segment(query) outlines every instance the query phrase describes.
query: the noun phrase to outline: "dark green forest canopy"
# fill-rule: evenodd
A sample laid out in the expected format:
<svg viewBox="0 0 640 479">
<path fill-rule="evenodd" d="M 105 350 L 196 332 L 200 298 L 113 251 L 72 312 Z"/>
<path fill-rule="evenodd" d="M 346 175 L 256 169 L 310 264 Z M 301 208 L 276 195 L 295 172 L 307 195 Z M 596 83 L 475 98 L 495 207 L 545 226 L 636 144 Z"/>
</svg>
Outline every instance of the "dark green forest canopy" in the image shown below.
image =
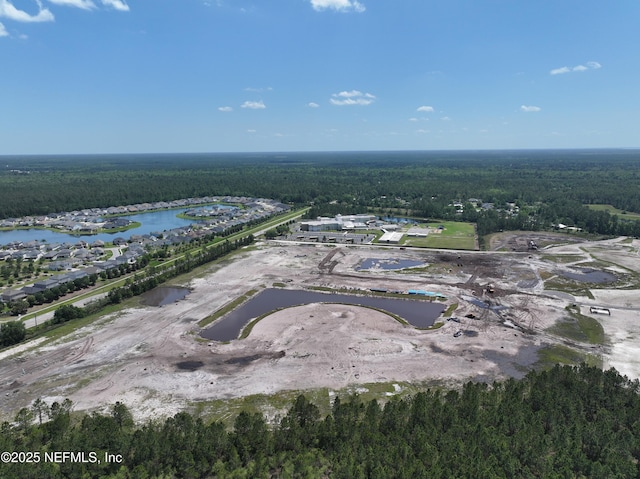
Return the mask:
<svg viewBox="0 0 640 479">
<path fill-rule="evenodd" d="M 67 401 L 50 405 L 38 400 L 18 413 L 13 424 L 3 423 L 0 438 L 0 450 L 37 452 L 66 451 L 93 452 L 104 458 L 104 451 L 122 458 L 118 463 L 69 462 L 59 465 L 49 462 L 0 464 L 1 478 L 126 478 L 226 478 L 230 477 L 265 478 L 293 477 L 316 478 L 470 478 L 640 478 L 640 384 L 621 376 L 613 369 L 606 371 L 583 365 L 578 367 L 556 366 L 549 371 L 531 372 L 524 379 L 491 384 L 467 382 L 461 390 L 427 390 L 411 397 L 391 399 L 383 405 L 375 401 L 365 403 L 355 396 L 335 400 L 330 413 L 323 417 L 318 407 L 300 395 L 285 415 L 269 425 L 261 414 L 240 412 L 231 431 L 219 422 L 210 422 L 182 411 L 171 418 L 135 425 L 125 405 L 116 402 L 107 413 L 70 415 L 71 404 Z"/>
<path fill-rule="evenodd" d="M 486 202 L 520 201 L 527 204 L 569 201 L 579 204 L 610 204 L 622 210 L 640 212 L 640 150 L 520 150 L 514 151 L 350 152 L 317 153 L 105 155 L 73 156 L 5 156 L 0 158 L 0 219 L 94 207 L 104 207 L 212 195 L 238 195 L 270 198 L 298 204 L 325 204 L 336 200 L 352 206 L 395 206 L 395 199 L 400 198 L 414 208 L 425 209 L 424 201 L 435 201 L 444 206 L 455 199 L 479 198 Z"/>
</svg>

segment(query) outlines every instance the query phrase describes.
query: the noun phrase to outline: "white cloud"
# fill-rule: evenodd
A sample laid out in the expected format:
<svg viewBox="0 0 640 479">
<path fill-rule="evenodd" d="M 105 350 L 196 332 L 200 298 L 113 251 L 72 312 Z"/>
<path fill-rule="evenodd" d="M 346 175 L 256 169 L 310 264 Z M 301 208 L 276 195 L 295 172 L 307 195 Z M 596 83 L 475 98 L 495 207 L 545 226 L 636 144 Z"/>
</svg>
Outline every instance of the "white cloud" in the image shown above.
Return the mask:
<svg viewBox="0 0 640 479">
<path fill-rule="evenodd" d="M 256 109 L 265 109 L 266 107 L 262 100 L 260 101 L 245 101 L 241 106 L 241 108 Z"/>
<path fill-rule="evenodd" d="M 597 62 L 593 61 L 588 61 L 585 66 L 581 64 L 573 67 L 564 66 L 560 68 L 550 70 L 550 75 L 555 75 L 564 74 L 572 72 L 582 72 L 594 69 L 598 69 L 601 68 L 601 64 Z"/>
<path fill-rule="evenodd" d="M 439 118 L 443 121 L 451 121 L 451 118 L 447 116 L 446 116 Z"/>
<path fill-rule="evenodd" d="M 124 0 L 101 0 L 103 5 L 107 6 L 119 11 L 129 11 L 129 7 Z"/>
<path fill-rule="evenodd" d="M 3 24 L 1 22 L 0 24 L 0 37 L 7 36 L 9 36 L 9 34 L 6 30 Z"/>
<path fill-rule="evenodd" d="M 428 106 L 424 105 L 417 108 L 417 111 L 420 112 L 434 112 L 434 108 L 432 106 Z"/>
<path fill-rule="evenodd" d="M 350 91 L 343 91 L 332 95 L 330 102 L 334 105 L 340 106 L 351 105 L 356 105 L 365 106 L 369 105 L 374 102 L 376 97 L 369 93 L 363 93 L 357 90 L 352 90 Z"/>
<path fill-rule="evenodd" d="M 411 122 L 415 122 L 419 121 L 418 118 L 412 117 L 407 120 Z"/>
<path fill-rule="evenodd" d="M 223 107 L 218 107 L 218 110 L 222 112 L 229 112 L 233 111 L 233 108 L 229 106 L 221 106 Z"/>
<path fill-rule="evenodd" d="M 366 10 L 365 6 L 356 0 L 310 0 L 312 6 L 314 10 L 319 11 L 330 9 L 337 11 L 342 12 L 354 11 L 360 13 L 364 12 Z"/>
<path fill-rule="evenodd" d="M 253 129 L 248 129 L 247 132 L 252 134 L 257 132 L 257 130 Z"/>
<path fill-rule="evenodd" d="M 520 108 L 521 111 L 526 112 L 537 112 L 541 111 L 541 108 L 537 106 L 532 106 L 522 105 Z"/>
<path fill-rule="evenodd" d="M 313 108 L 318 108 L 320 105 L 314 102 L 309 102 L 307 105 L 308 107 Z"/>
<path fill-rule="evenodd" d="M 55 19 L 53 15 L 48 9 L 44 8 L 39 0 L 35 0 L 39 8 L 38 14 L 32 15 L 22 10 L 17 9 L 14 5 L 7 0 L 0 0 L 0 17 L 8 18 L 11 20 L 22 22 L 45 22 L 54 21 Z"/>
<path fill-rule="evenodd" d="M 48 0 L 48 2 L 56 5 L 67 6 L 75 7 L 83 9 L 88 10 L 94 9 L 96 7 L 92 0 Z"/>
<path fill-rule="evenodd" d="M 356 90 L 352 90 L 350 91 L 343 91 L 339 93 L 332 95 L 335 96 L 348 98 L 351 97 L 356 97 L 364 95 L 360 91 Z"/>
</svg>

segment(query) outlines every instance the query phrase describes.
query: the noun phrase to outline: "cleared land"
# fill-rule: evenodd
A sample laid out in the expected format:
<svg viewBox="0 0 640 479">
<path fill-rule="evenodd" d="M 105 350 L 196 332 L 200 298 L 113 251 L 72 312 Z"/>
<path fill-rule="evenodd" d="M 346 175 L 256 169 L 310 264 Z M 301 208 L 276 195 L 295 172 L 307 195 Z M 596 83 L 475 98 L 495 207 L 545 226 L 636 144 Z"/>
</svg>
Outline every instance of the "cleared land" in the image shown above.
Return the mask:
<svg viewBox="0 0 640 479">
<path fill-rule="evenodd" d="M 248 397 L 289 397 L 292 391 L 307 390 L 327 400 L 345 391 L 369 392 L 378 389 L 381 396 L 400 393 L 409 383 L 416 387 L 458 385 L 469 380 L 487 381 L 524 375 L 529 368 L 544 366 L 546 361 L 587 359 L 635 378 L 640 377 L 640 360 L 634 352 L 640 347 L 640 284 L 640 241 L 624 239 L 567 244 L 565 235 L 522 233 L 498 238 L 494 252 L 457 251 L 365 246 L 306 245 L 272 242 L 258 244 L 180 280 L 192 291 L 184 300 L 161 307 L 145 306 L 134 300 L 122 309 L 53 342 L 43 341 L 0 353 L 0 412 L 7 420 L 39 396 L 49 403 L 69 397 L 78 409 L 92 410 L 120 400 L 129 405 L 137 419 L 173 414 L 186 408 L 208 414 L 225 415 L 221 404 L 236 404 Z M 355 306 L 317 303 L 282 310 L 257 322 L 248 337 L 225 344 L 200 340 L 198 323 L 246 292 L 275 286 L 291 289 L 321 289 L 367 293 L 372 288 L 407 291 L 411 288 L 445 294 L 447 313 L 440 319 L 441 327 L 426 331 L 403 325 L 385 313 Z M 549 291 L 544 284 L 566 284 L 556 279 L 585 266 L 616 274 L 615 284 L 580 284 L 568 278 L 565 290 Z M 356 270 L 365 259 L 371 258 L 420 261 L 422 266 L 401 270 Z M 551 245 L 536 252 L 516 249 L 530 240 Z M 590 314 L 589 306 L 609 307 L 612 316 Z M 604 342 L 599 339 L 595 320 L 604 328 Z"/>
</svg>

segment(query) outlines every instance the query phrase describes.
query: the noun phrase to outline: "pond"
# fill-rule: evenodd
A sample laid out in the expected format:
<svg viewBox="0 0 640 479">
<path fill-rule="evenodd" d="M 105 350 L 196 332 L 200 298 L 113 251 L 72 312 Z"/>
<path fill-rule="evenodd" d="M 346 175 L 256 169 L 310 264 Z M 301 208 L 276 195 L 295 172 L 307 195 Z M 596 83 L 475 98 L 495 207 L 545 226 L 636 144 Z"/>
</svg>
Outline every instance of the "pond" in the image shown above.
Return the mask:
<svg viewBox="0 0 640 479">
<path fill-rule="evenodd" d="M 566 278 L 581 282 L 596 283 L 600 284 L 605 283 L 612 283 L 617 281 L 617 277 L 613 274 L 602 271 L 589 268 L 578 268 L 576 272 L 563 272 L 559 274 Z"/>
<path fill-rule="evenodd" d="M 141 303 L 148 306 L 163 306 L 183 299 L 191 292 L 188 288 L 160 286 L 146 292 L 141 295 Z"/>
<path fill-rule="evenodd" d="M 297 290 L 265 289 L 250 300 L 221 319 L 217 320 L 212 326 L 201 332 L 201 336 L 208 339 L 219 341 L 230 341 L 237 338 L 242 330 L 252 319 L 278 309 L 314 303 L 337 303 L 366 306 L 390 312 L 399 316 L 415 327 L 422 328 L 430 327 L 446 308 L 442 304 L 416 300 L 373 297 Z"/>
<path fill-rule="evenodd" d="M 391 270 L 397 270 L 422 266 L 426 265 L 423 261 L 409 260 L 389 259 L 367 258 L 361 262 L 361 264 L 355 268 L 357 271 L 374 269 Z"/>
</svg>

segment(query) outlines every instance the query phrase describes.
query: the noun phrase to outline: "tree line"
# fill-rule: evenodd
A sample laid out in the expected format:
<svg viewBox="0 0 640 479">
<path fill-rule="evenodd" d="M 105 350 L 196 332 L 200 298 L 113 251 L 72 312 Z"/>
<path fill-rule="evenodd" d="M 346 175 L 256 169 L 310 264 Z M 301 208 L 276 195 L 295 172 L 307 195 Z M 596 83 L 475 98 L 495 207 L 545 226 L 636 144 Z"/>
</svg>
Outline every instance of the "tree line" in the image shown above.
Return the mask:
<svg viewBox="0 0 640 479">
<path fill-rule="evenodd" d="M 299 395 L 286 414 L 270 423 L 259 413 L 239 412 L 230 430 L 220 421 L 211 422 L 183 411 L 170 418 L 135 424 L 127 406 L 117 402 L 104 412 L 74 414 L 69 400 L 49 405 L 40 399 L 18 412 L 13 422 L 1 424 L 0 449 L 4 451 L 59 451 L 94 452 L 102 458 L 105 452 L 122 457 L 121 462 L 3 464 L 0 473 L 7 478 L 297 478 L 539 478 L 640 478 L 638 459 L 640 455 L 640 383 L 628 380 L 613 369 L 606 371 L 584 365 L 576 367 L 558 366 L 546 371 L 531 372 L 522 379 L 489 384 L 468 382 L 461 390 L 430 389 L 409 397 L 389 399 L 384 405 L 376 401 L 363 402 L 357 395 L 336 399 L 326 415 L 303 395 Z"/>
<path fill-rule="evenodd" d="M 356 213 L 371 208 L 404 208 L 424 218 L 458 219 L 479 222 L 479 230 L 550 228 L 551 224 L 561 222 L 598 234 L 638 234 L 638 221 L 629 222 L 608 213 L 589 210 L 585 204 L 610 204 L 624 211 L 640 212 L 640 197 L 638 193 L 640 152 L 632 150 L 541 150 L 534 151 L 293 153 L 287 155 L 210 154 L 192 155 L 110 155 L 86 157 L 27 157 L 5 158 L 11 167 L 31 173 L 15 175 L 7 171 L 0 172 L 0 218 L 14 217 L 93 207 L 101 207 L 211 195 L 237 195 L 267 197 L 298 205 L 315 205 L 320 213 L 333 211 Z M 469 209 L 465 219 L 450 206 L 453 200 L 467 201 L 471 197 L 500 206 L 509 201 L 521 204 L 522 215 L 514 217 L 489 211 L 477 213 Z"/>
</svg>

